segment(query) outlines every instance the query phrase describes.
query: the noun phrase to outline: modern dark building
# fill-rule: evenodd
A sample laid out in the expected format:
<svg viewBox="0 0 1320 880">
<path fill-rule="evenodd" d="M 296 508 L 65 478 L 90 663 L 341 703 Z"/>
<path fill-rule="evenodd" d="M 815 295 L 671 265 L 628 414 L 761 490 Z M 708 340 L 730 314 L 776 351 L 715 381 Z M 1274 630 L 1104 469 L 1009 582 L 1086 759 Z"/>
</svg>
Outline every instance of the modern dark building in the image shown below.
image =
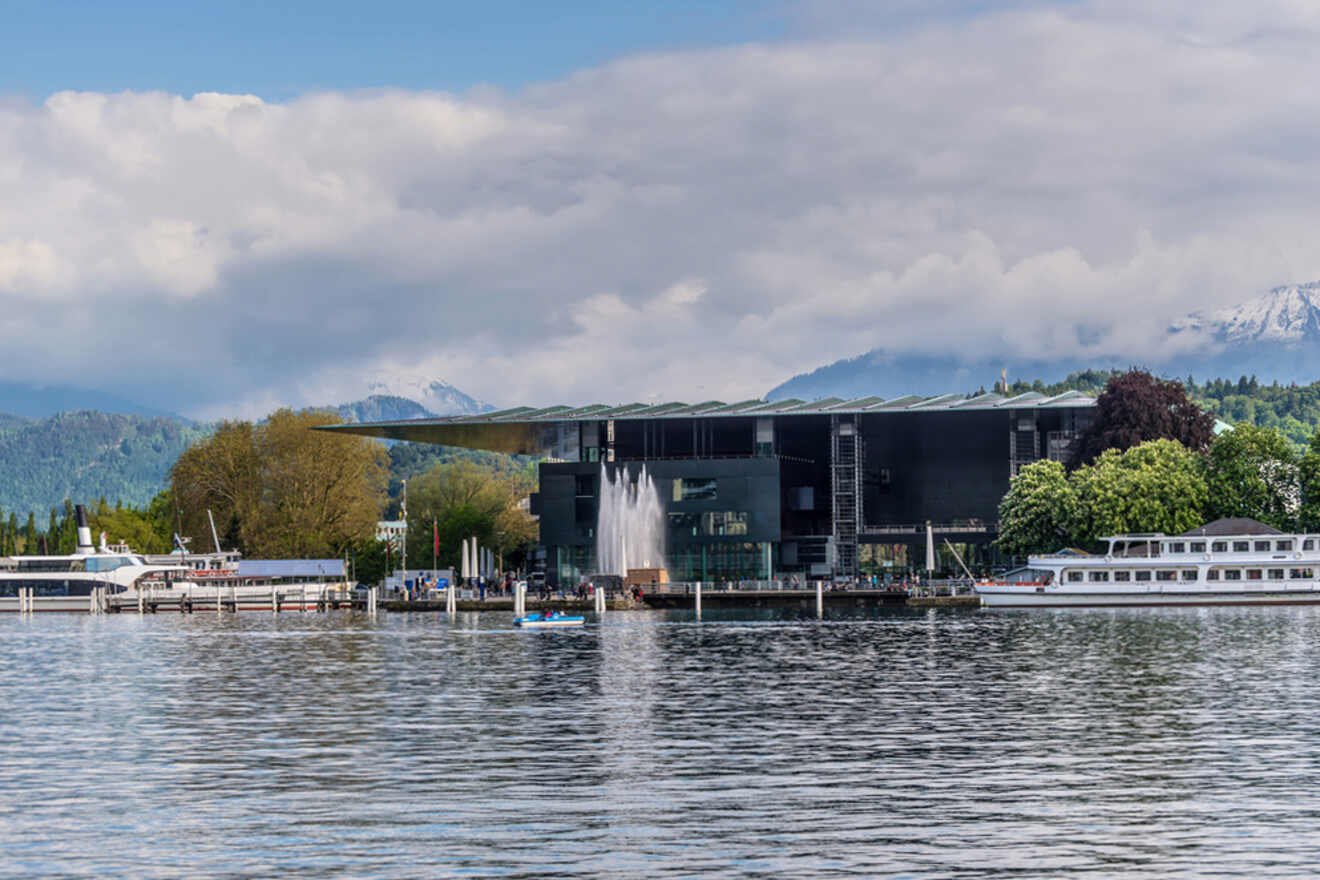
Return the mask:
<svg viewBox="0 0 1320 880">
<path fill-rule="evenodd" d="M 928 523 L 940 547 L 940 567 L 956 570 L 950 544 L 973 570 L 994 566 L 998 505 L 1019 467 L 1042 458 L 1063 460 L 1091 416 L 1095 400 L 1075 391 L 1052 397 L 1034 392 L 1010 397 L 995 394 L 917 398 L 722 403 L 516 408 L 474 416 L 336 426 L 333 430 L 399 440 L 425 442 L 541 457 L 539 490 L 531 509 L 539 516 L 549 582 L 570 582 L 593 571 L 601 469 L 626 469 L 634 481 L 644 466 L 658 488 L 668 519 L 667 562 L 672 579 L 706 581 L 904 573 L 924 567 Z"/>
</svg>

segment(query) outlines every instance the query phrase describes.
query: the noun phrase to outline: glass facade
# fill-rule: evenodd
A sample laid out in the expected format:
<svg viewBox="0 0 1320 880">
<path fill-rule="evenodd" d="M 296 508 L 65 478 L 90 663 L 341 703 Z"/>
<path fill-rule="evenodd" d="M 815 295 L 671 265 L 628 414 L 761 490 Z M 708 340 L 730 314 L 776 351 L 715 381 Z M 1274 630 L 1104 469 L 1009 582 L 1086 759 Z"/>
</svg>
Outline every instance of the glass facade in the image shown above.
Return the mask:
<svg viewBox="0 0 1320 880">
<path fill-rule="evenodd" d="M 667 560 L 671 581 L 699 581 L 715 583 L 734 583 L 747 580 L 767 580 L 772 577 L 771 569 L 772 547 L 771 542 L 712 542 L 680 546 L 670 552 Z"/>
</svg>

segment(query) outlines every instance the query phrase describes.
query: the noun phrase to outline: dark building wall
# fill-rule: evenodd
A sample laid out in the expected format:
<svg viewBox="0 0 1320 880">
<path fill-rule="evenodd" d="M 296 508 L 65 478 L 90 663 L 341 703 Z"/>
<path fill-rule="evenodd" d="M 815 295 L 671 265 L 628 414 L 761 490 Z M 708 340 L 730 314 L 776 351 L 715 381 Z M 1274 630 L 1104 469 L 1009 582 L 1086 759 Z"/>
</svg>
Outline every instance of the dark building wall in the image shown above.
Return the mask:
<svg viewBox="0 0 1320 880">
<path fill-rule="evenodd" d="M 992 524 L 997 518 L 997 507 L 1008 487 L 1010 472 L 1010 414 L 999 410 L 961 413 L 862 415 L 861 426 L 864 448 L 863 505 L 864 525 L 907 524 L 928 521 L 943 523 L 974 518 Z"/>
<path fill-rule="evenodd" d="M 795 554 L 818 552 L 814 543 L 796 539 L 833 536 L 830 415 L 773 416 L 773 444 L 757 443 L 757 419 L 742 417 L 616 420 L 613 433 L 614 468 L 624 467 L 635 475 L 645 461 L 667 511 L 668 545 L 674 578 L 694 578 L 764 567 L 762 560 L 771 557 L 776 569 L 793 570 L 793 563 L 778 552 L 791 541 Z M 999 503 L 1017 466 L 1048 456 L 1090 418 L 1090 408 L 957 410 L 953 411 L 864 413 L 855 416 L 862 442 L 860 541 L 881 543 L 924 543 L 924 531 L 903 538 L 901 528 L 885 532 L 882 527 L 914 526 L 929 521 L 946 527 L 959 524 L 976 528 L 943 530 L 953 540 L 985 545 L 994 539 Z M 536 499 L 550 570 L 586 573 L 592 571 L 601 463 L 596 461 L 542 463 L 540 491 Z M 607 455 L 607 423 L 600 422 L 588 432 L 600 441 L 599 455 Z M 694 480 L 694 495 L 675 494 L 674 480 Z M 703 493 L 702 480 L 714 480 L 714 498 Z M 584 441 L 583 456 L 593 447 Z"/>
<path fill-rule="evenodd" d="M 746 457 L 649 461 L 646 466 L 667 512 L 667 552 L 670 568 L 676 578 L 728 576 L 753 576 L 743 568 L 761 565 L 761 560 L 769 558 L 780 537 L 780 500 L 779 464 L 775 459 Z M 574 577 L 594 570 L 595 527 L 599 501 L 600 462 L 548 462 L 540 465 L 540 479 L 541 541 L 550 553 L 551 582 L 564 580 L 564 567 L 572 568 Z M 635 481 L 640 471 L 641 462 L 615 462 L 609 472 L 625 468 Z"/>
</svg>

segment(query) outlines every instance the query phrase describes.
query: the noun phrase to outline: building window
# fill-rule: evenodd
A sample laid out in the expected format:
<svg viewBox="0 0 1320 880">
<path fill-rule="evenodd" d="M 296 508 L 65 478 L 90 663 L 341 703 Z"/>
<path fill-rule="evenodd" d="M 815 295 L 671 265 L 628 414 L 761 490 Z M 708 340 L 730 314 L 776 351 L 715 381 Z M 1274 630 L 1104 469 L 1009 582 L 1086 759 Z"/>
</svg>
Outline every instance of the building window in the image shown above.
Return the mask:
<svg viewBox="0 0 1320 880">
<path fill-rule="evenodd" d="M 699 535 L 700 517 L 697 513 L 670 511 L 667 515 L 670 532 L 674 535 L 695 536 Z"/>
<path fill-rule="evenodd" d="M 680 478 L 673 480 L 672 493 L 672 500 L 676 502 L 708 500 L 715 500 L 717 496 L 717 481 L 713 478 Z"/>
<path fill-rule="evenodd" d="M 708 536 L 738 536 L 747 534 L 747 513 L 739 511 L 714 511 L 701 514 L 702 520 L 702 533 Z"/>
</svg>

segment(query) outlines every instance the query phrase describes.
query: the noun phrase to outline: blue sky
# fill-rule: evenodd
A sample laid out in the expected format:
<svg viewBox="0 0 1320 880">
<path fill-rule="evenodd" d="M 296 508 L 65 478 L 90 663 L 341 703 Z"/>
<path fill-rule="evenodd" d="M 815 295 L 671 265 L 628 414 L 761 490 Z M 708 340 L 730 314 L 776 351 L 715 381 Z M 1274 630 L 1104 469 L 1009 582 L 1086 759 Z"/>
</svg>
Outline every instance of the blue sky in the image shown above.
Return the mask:
<svg viewBox="0 0 1320 880">
<path fill-rule="evenodd" d="M 540 3 L 494 0 L 475 2 L 423 2 L 416 0 L 261 2 L 198 3 L 153 1 L 95 2 L 17 0 L 4 4 L 0 41 L 0 92 L 20 94 L 38 102 L 58 90 L 161 90 L 185 95 L 205 91 L 257 94 L 268 100 L 283 100 L 307 91 L 385 87 L 462 91 L 480 83 L 514 89 L 529 82 L 552 79 L 635 52 L 780 39 L 788 27 L 787 7 L 774 3 L 680 1 L 649 3 L 580 0 Z"/>
</svg>

